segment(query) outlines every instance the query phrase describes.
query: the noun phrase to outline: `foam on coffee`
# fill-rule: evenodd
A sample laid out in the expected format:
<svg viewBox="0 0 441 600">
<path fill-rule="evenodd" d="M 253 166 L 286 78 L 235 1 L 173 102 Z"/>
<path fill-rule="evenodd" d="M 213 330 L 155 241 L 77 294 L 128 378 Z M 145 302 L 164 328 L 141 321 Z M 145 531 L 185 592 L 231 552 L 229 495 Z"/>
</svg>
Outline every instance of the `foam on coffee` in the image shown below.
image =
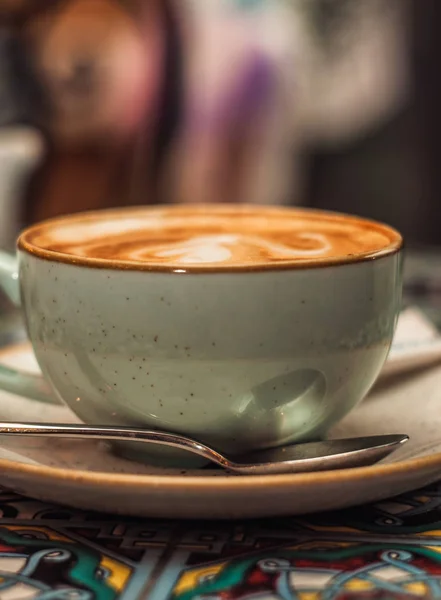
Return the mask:
<svg viewBox="0 0 441 600">
<path fill-rule="evenodd" d="M 170 270 L 175 269 L 222 269 L 280 267 L 298 264 L 336 262 L 395 251 L 401 244 L 401 237 L 394 230 L 381 224 L 362 219 L 329 213 L 285 208 L 218 205 L 212 206 L 176 206 L 104 211 L 52 220 L 32 227 L 21 236 L 19 244 L 23 249 L 39 254 L 50 254 L 53 259 L 81 261 L 85 259 L 101 262 L 118 262 L 123 266 Z"/>
</svg>

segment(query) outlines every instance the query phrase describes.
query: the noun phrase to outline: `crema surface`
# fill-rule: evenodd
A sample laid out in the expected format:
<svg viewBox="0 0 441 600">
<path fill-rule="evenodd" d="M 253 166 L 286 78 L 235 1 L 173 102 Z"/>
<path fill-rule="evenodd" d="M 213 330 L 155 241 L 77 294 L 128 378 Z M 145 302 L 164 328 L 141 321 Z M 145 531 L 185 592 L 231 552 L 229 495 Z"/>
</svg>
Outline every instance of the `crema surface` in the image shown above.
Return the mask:
<svg viewBox="0 0 441 600">
<path fill-rule="evenodd" d="M 387 226 L 359 218 L 323 212 L 285 208 L 238 206 L 210 206 L 174 206 L 104 211 L 56 219 L 32 227 L 21 236 L 19 244 L 25 249 L 36 252 L 42 251 L 79 259 L 94 259 L 170 269 L 189 268 L 212 269 L 261 268 L 299 263 L 317 262 L 375 255 L 400 244 L 400 235 Z"/>
</svg>

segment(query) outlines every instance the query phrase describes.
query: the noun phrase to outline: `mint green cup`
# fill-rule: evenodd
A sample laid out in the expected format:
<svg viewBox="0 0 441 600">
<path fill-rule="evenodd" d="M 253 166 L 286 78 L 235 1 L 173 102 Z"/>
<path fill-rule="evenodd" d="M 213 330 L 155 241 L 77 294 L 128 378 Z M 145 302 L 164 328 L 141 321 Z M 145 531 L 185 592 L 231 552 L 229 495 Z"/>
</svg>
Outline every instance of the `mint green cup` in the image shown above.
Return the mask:
<svg viewBox="0 0 441 600">
<path fill-rule="evenodd" d="M 23 307 L 28 335 L 42 372 L 41 378 L 0 366 L 0 388 L 44 402 L 65 402 L 85 424 L 133 425 L 182 433 L 231 454 L 321 438 L 369 392 L 387 358 L 400 308 L 402 280 L 402 239 L 390 228 L 391 244 L 375 253 L 311 262 L 283 268 L 227 269 L 215 271 L 162 271 L 85 258 L 71 260 L 54 252 L 39 251 L 26 241 L 26 232 L 19 238 L 17 258 L 0 255 L 1 286 L 11 299 Z M 125 443 L 118 449 L 129 457 L 169 466 L 199 466 L 198 460 L 171 450 L 143 450 Z"/>
</svg>

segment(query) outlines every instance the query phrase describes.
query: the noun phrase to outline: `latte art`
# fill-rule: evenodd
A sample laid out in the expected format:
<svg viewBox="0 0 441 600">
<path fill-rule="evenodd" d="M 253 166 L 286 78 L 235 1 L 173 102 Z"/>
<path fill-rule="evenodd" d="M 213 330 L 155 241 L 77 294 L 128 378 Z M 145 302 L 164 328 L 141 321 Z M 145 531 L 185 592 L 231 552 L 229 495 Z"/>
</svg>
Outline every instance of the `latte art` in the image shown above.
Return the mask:
<svg viewBox="0 0 441 600">
<path fill-rule="evenodd" d="M 202 236 L 181 242 L 165 244 L 165 246 L 153 247 L 145 251 L 134 252 L 129 258 L 133 260 L 171 260 L 178 265 L 194 265 L 231 263 L 240 260 L 244 262 L 253 258 L 257 261 L 264 253 L 272 260 L 278 260 L 295 259 L 304 256 L 322 256 L 329 248 L 329 243 L 322 234 L 298 234 L 299 239 L 309 240 L 317 242 L 316 247 L 311 249 L 293 248 L 268 240 L 262 237 L 234 234 L 230 235 L 218 235 Z"/>
<path fill-rule="evenodd" d="M 319 262 L 331 262 L 391 251 L 402 243 L 398 233 L 383 225 L 358 218 L 312 211 L 281 208 L 232 206 L 221 206 L 184 206 L 107 211 L 63 218 L 34 226 L 22 235 L 19 241 L 21 247 L 37 254 L 39 250 L 62 258 L 83 259 L 112 263 L 117 261 L 128 267 L 138 265 L 154 269 L 260 268 Z"/>
</svg>

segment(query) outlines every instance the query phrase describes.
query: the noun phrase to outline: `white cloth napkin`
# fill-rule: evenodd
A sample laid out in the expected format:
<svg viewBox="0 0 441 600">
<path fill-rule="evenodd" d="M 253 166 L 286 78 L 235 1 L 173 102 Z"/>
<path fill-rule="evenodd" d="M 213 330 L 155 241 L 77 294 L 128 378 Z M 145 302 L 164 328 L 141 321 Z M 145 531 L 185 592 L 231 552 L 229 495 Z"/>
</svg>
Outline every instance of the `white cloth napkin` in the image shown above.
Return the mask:
<svg viewBox="0 0 441 600">
<path fill-rule="evenodd" d="M 382 376 L 401 373 L 428 366 L 441 360 L 441 334 L 429 319 L 428 320 L 419 309 L 412 307 L 402 312 L 399 319 L 396 332 L 390 353 L 382 372 Z"/>
</svg>

